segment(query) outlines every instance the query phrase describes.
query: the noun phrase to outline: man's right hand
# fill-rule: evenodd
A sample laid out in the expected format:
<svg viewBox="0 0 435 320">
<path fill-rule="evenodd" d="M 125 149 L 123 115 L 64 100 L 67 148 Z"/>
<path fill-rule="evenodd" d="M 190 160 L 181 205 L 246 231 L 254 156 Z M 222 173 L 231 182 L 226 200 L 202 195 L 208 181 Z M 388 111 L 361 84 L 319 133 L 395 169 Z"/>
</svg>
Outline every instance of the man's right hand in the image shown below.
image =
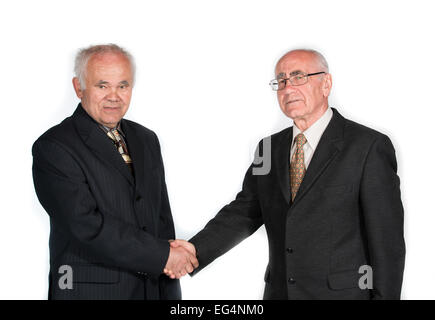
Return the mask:
<svg viewBox="0 0 435 320">
<path fill-rule="evenodd" d="M 192 243 L 185 240 L 178 239 L 176 240 L 171 240 L 169 241 L 172 248 L 182 247 L 187 250 L 193 255 L 196 257 L 197 254 L 195 246 Z"/>
<path fill-rule="evenodd" d="M 171 241 L 169 257 L 163 272 L 168 276 L 173 279 L 179 279 L 188 273 L 190 273 L 199 266 L 198 261 L 196 257 L 196 251 L 193 245 L 183 240 L 175 240 Z M 184 245 L 183 241 L 192 246 Z"/>
</svg>

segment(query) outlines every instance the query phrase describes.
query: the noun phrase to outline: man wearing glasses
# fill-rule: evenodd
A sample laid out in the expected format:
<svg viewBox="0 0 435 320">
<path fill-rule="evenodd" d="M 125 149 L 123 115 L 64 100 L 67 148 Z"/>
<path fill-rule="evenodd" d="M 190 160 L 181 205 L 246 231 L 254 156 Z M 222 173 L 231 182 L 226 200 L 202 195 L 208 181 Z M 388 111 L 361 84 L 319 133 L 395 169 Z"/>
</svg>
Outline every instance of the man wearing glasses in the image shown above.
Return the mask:
<svg viewBox="0 0 435 320">
<path fill-rule="evenodd" d="M 255 161 L 247 171 L 241 191 L 233 202 L 227 205 L 198 233 L 189 241 L 177 240 L 171 243 L 172 247 L 182 246 L 197 255 L 200 265 L 195 274 L 265 224 L 269 242 L 269 262 L 265 275 L 264 299 L 400 299 L 405 253 L 403 230 L 403 214 L 394 148 L 390 140 L 386 135 L 346 119 L 335 109 L 328 106 L 328 98 L 333 83 L 325 58 L 318 52 L 311 50 L 293 50 L 284 55 L 277 63 L 275 71 L 276 78 L 270 82 L 272 89 L 276 91 L 280 107 L 284 114 L 293 120 L 294 125 L 263 140 L 258 147 L 263 150 L 263 158 L 270 158 L 270 169 L 264 174 L 258 174 Z M 171 277 L 179 277 L 180 273 L 168 269 L 164 272 Z"/>
</svg>

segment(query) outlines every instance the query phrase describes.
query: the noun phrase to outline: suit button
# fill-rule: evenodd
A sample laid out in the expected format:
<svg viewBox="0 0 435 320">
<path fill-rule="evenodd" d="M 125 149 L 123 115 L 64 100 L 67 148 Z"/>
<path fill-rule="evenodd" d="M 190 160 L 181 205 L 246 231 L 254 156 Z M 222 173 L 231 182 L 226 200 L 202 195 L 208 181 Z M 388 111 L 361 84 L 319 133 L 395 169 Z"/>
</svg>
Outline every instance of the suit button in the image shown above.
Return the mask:
<svg viewBox="0 0 435 320">
<path fill-rule="evenodd" d="M 293 248 L 287 248 L 286 250 L 288 254 L 289 252 L 289 254 L 293 253 Z"/>
<path fill-rule="evenodd" d="M 145 226 L 143 226 L 142 229 L 143 231 L 147 231 L 147 227 Z"/>
<path fill-rule="evenodd" d="M 142 199 L 142 197 L 138 195 L 136 198 L 136 201 L 141 201 Z"/>
<path fill-rule="evenodd" d="M 294 278 L 290 278 L 289 277 L 288 282 L 293 285 L 294 283 L 295 285 L 296 280 Z"/>
</svg>

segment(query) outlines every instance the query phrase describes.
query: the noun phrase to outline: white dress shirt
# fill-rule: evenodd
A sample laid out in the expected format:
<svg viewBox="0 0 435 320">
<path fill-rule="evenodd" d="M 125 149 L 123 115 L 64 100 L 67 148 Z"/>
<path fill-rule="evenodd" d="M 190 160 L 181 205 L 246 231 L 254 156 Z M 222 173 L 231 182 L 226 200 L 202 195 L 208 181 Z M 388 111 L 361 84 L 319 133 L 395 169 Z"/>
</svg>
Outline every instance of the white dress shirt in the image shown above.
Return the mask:
<svg viewBox="0 0 435 320">
<path fill-rule="evenodd" d="M 303 146 L 304 154 L 304 158 L 305 168 L 307 169 L 316 148 L 322 135 L 329 123 L 333 115 L 332 109 L 328 105 L 327 109 L 321 117 L 306 130 L 303 133 L 307 141 Z M 290 155 L 290 162 L 296 150 L 295 138 L 301 131 L 295 124 L 293 127 L 293 134 L 292 145 Z"/>
</svg>

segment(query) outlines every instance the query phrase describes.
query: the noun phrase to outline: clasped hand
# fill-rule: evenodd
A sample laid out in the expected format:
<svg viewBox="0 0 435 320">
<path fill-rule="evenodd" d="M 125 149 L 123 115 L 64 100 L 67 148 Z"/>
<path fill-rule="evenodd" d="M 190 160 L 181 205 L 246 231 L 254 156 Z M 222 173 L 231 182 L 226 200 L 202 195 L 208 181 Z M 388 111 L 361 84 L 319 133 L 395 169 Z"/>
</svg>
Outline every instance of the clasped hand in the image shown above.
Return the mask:
<svg viewBox="0 0 435 320">
<path fill-rule="evenodd" d="M 166 275 L 172 279 L 179 279 L 188 273 L 190 273 L 199 266 L 199 264 L 196 255 L 196 250 L 193 244 L 187 241 L 183 240 L 170 240 L 170 251 L 168 260 L 165 267 L 163 271 Z"/>
</svg>

